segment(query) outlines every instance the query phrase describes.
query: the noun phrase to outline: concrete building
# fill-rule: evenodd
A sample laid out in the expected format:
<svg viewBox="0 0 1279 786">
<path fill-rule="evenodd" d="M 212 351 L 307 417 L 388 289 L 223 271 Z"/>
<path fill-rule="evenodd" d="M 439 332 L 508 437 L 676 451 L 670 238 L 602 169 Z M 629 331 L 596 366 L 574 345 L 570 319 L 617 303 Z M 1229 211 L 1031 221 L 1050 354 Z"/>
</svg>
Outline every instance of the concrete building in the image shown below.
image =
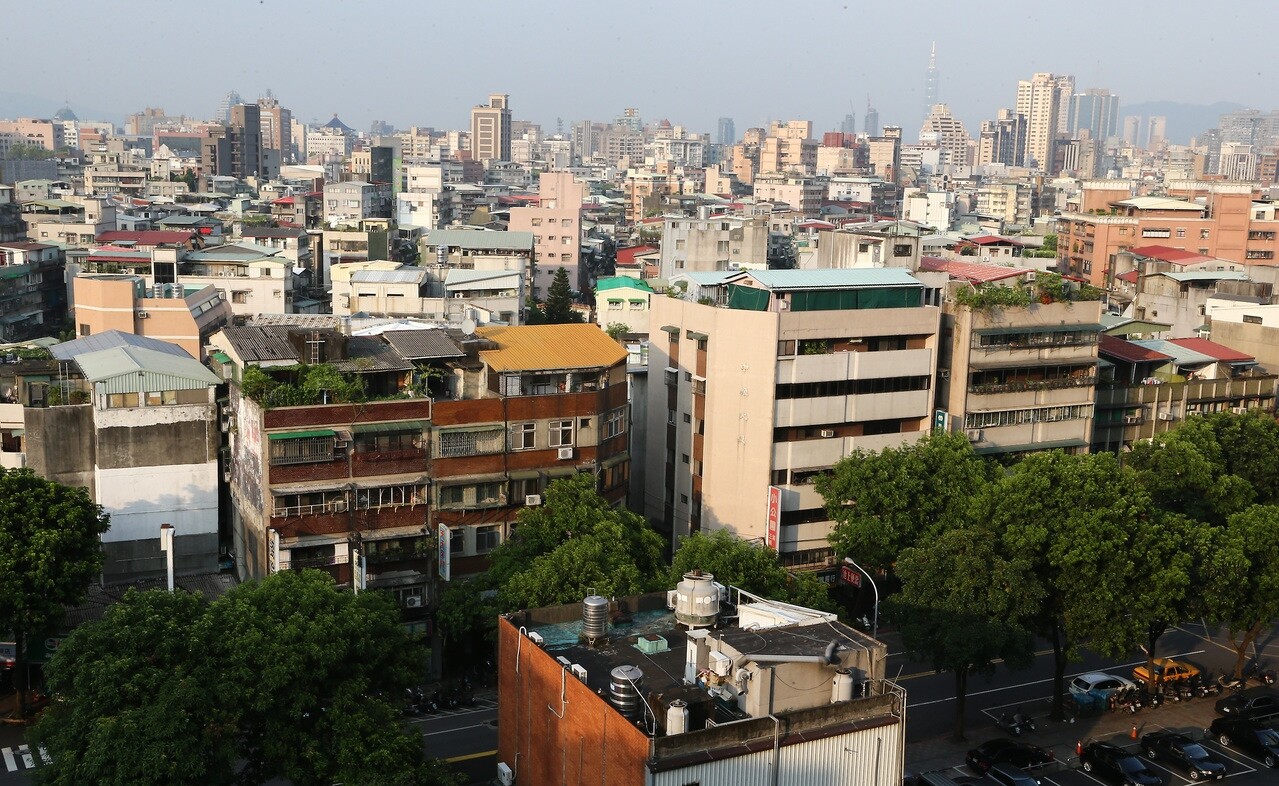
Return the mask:
<svg viewBox="0 0 1279 786">
<path fill-rule="evenodd" d="M 497 231 L 462 229 L 438 229 L 430 232 L 422 242 L 422 258 L 419 264 L 428 269 L 438 280 L 446 280 L 452 270 L 489 272 L 508 271 L 518 272 L 523 280 L 523 292 L 538 294 L 533 287 L 533 276 L 535 257 L 535 237 L 532 232 Z"/>
<path fill-rule="evenodd" d="M 589 288 L 588 271 L 581 266 L 582 218 L 582 206 L 587 193 L 586 186 L 569 172 L 541 173 L 539 180 L 538 201 L 536 205 L 511 208 L 508 227 L 511 232 L 530 233 L 534 236 L 535 268 L 532 278 L 532 291 L 535 297 L 544 298 L 558 269 L 565 268 L 572 288 L 580 292 Z"/>
<path fill-rule="evenodd" d="M 1011 167 L 1019 167 L 1023 165 L 1026 145 L 1026 117 L 1006 109 L 1000 109 L 995 120 L 983 121 L 977 143 L 976 164 L 980 166 L 995 164 L 1001 164 Z"/>
<path fill-rule="evenodd" d="M 1068 101 L 1073 91 L 1073 79 L 1048 73 L 1037 73 L 1029 80 L 1023 80 L 1018 83 L 1015 113 L 1026 117 L 1026 136 L 1023 157 L 1025 165 L 1049 173 L 1055 159 L 1058 126 L 1067 120 L 1062 114 L 1063 97 Z M 1063 79 L 1071 79 L 1071 91 L 1063 93 Z"/>
<path fill-rule="evenodd" d="M 511 161 L 511 132 L 512 118 L 508 94 L 490 94 L 488 104 L 475 106 L 471 112 L 471 125 L 470 150 L 472 159 L 483 162 L 487 166 L 490 161 Z"/>
<path fill-rule="evenodd" d="M 920 135 L 921 142 L 927 134 L 935 134 L 938 146 L 949 154 L 950 162 L 953 166 L 963 166 L 969 163 L 969 145 L 971 140 L 962 122 L 951 114 L 949 106 L 945 104 L 934 104 L 931 108 L 921 128 Z"/>
<path fill-rule="evenodd" d="M 232 321 L 232 311 L 227 296 L 210 284 L 202 287 L 173 284 L 149 285 L 144 275 L 83 273 L 72 278 L 76 334 L 81 337 L 96 336 L 113 331 L 170 343 L 180 347 L 193 358 L 203 358 L 209 337 Z"/>
<path fill-rule="evenodd" d="M 22 140 L 22 144 L 45 148 L 51 151 L 56 151 L 66 146 L 64 126 L 61 121 L 52 119 L 20 118 L 16 121 L 0 120 L 0 135 L 5 135 Z"/>
<path fill-rule="evenodd" d="M 56 370 L 41 377 L 42 382 L 16 384 L 16 403 L 3 405 L 3 429 L 17 422 L 24 432 L 16 446 L 21 454 L 5 453 L 6 466 L 24 465 L 50 480 L 86 489 L 111 517 L 111 528 L 101 537 L 106 555 L 102 579 L 111 584 L 164 576 L 167 562 L 158 545 L 162 523 L 175 527 L 175 570 L 179 575 L 216 573 L 219 555 L 218 490 L 220 434 L 217 427 L 215 393 L 219 378 L 177 346 L 113 331 L 53 346 Z"/>
<path fill-rule="evenodd" d="M 67 289 L 64 279 L 66 267 L 66 255 L 63 249 L 55 245 L 24 240 L 0 242 L 0 342 L 12 342 L 51 334 L 66 321 Z"/>
<path fill-rule="evenodd" d="M 627 343 L 647 339 L 650 329 L 650 305 L 654 291 L 645 281 L 624 276 L 616 276 L 598 279 L 595 290 L 596 322 L 602 330 L 618 324 L 626 326 L 625 338 Z"/>
<path fill-rule="evenodd" d="M 325 184 L 324 192 L 325 219 L 331 224 L 345 224 L 372 218 L 390 218 L 390 188 L 388 183 L 374 183 L 358 180 Z"/>
<path fill-rule="evenodd" d="M 815 172 L 817 141 L 813 138 L 812 121 L 804 120 L 791 120 L 786 122 L 775 121 L 771 124 L 759 147 L 758 173 L 793 173 L 801 175 L 811 175 Z"/>
<path fill-rule="evenodd" d="M 774 601 L 713 583 L 713 575 L 690 572 L 674 591 L 610 600 L 592 595 L 579 604 L 521 611 L 498 620 L 498 777 L 504 782 L 539 784 L 593 782 L 606 773 L 609 785 L 689 786 L 698 784 L 895 784 L 903 780 L 906 696 L 904 690 L 884 677 L 885 645 L 835 620 L 834 615 Z M 621 612 L 634 619 L 631 625 L 613 627 L 606 622 Z M 599 623 L 585 615 L 599 613 Z"/>
<path fill-rule="evenodd" d="M 667 393 L 648 395 L 645 510 L 676 542 L 693 531 L 727 529 L 744 538 L 765 538 L 789 564 L 820 568 L 832 554 L 827 538 L 832 526 L 812 480 L 856 449 L 876 450 L 916 440 L 929 429 L 936 367 L 940 308 L 924 305 L 924 285 L 905 270 L 761 271 L 687 275 L 694 283 L 684 298 L 654 298 L 651 303 L 653 332 L 648 354 L 651 385 L 663 378 Z M 780 513 L 770 529 L 766 487 L 780 489 Z"/>
<path fill-rule="evenodd" d="M 753 194 L 756 202 L 784 203 L 803 217 L 816 217 L 820 214 L 821 203 L 826 191 L 825 183 L 817 178 L 796 174 L 777 172 L 762 172 L 755 177 L 753 185 Z"/>
<path fill-rule="evenodd" d="M 389 261 L 344 263 L 331 269 L 331 310 L 336 317 L 358 314 L 387 317 L 419 317 L 458 327 L 468 319 L 482 325 L 491 322 L 516 325 L 523 323 L 525 283 L 522 271 L 444 269 L 426 268 Z"/>
<path fill-rule="evenodd" d="M 1082 130 L 1087 130 L 1091 138 L 1103 141 L 1116 137 L 1119 127 L 1119 98 L 1105 89 L 1090 88 L 1081 93 L 1077 93 L 1071 96 L 1069 113 L 1067 121 L 1067 132 L 1073 139 Z"/>
</svg>

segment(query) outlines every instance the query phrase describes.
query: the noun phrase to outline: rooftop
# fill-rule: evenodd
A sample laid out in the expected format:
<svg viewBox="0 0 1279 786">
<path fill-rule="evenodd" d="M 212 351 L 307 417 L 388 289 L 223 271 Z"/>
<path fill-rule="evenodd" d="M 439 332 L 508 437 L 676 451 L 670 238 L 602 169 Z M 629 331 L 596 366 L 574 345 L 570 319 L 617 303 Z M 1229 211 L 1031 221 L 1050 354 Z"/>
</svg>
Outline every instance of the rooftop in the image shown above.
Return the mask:
<svg viewBox="0 0 1279 786">
<path fill-rule="evenodd" d="M 179 381 L 171 389 L 180 389 L 198 386 L 216 386 L 223 380 L 193 358 L 136 346 L 117 346 L 79 355 L 74 359 L 89 382 L 97 382 L 127 375 L 140 375 L 148 373 L 161 376 L 169 380 Z M 196 383 L 185 385 L 180 382 Z"/>
<path fill-rule="evenodd" d="M 350 283 L 408 283 L 419 284 L 426 279 L 426 271 L 420 268 L 410 267 L 404 267 L 399 269 L 391 270 L 365 269 L 352 272 L 349 277 Z"/>
<path fill-rule="evenodd" d="M 79 338 L 50 347 L 50 351 L 57 360 L 72 360 L 81 355 L 117 347 L 126 346 L 150 350 L 183 358 L 191 359 L 190 354 L 178 345 L 163 341 L 117 330 L 111 330 Z"/>
<path fill-rule="evenodd" d="M 1228 363 L 1252 364 L 1256 362 L 1256 358 L 1231 348 L 1204 338 L 1191 337 L 1168 340 L 1169 342 L 1180 347 L 1200 353 Z"/>
<path fill-rule="evenodd" d="M 1142 345 L 1102 333 L 1100 336 L 1099 353 L 1104 356 L 1112 357 L 1129 363 L 1152 362 L 1162 362 L 1172 360 L 1171 356 L 1154 350 Z"/>
<path fill-rule="evenodd" d="M 1131 255 L 1173 263 L 1186 263 L 1210 260 L 1214 258 L 1180 249 L 1159 245 L 1151 245 L 1132 248 L 1128 250 Z"/>
<path fill-rule="evenodd" d="M 472 249 L 522 251 L 531 251 L 534 244 L 534 236 L 532 232 L 476 230 L 438 229 L 430 232 L 424 242 L 426 246 L 442 246 Z"/>
<path fill-rule="evenodd" d="M 909 286 L 922 287 L 921 283 L 906 270 L 895 268 L 861 268 L 857 269 L 791 270 L 748 270 L 731 274 L 722 283 L 733 283 L 747 279 L 751 279 L 766 288 L 775 291 L 893 287 Z"/>
<path fill-rule="evenodd" d="M 627 357 L 626 349 L 593 324 L 566 324 L 562 325 L 531 325 L 507 327 L 482 327 L 477 330 L 478 335 L 497 344 L 499 349 L 480 351 L 480 357 L 496 372 L 605 368 L 624 363 Z"/>
<path fill-rule="evenodd" d="M 931 257 L 921 257 L 920 270 L 947 273 L 952 278 L 964 280 L 973 283 L 987 283 L 1026 275 L 1031 270 L 1023 268 L 975 263 Z"/>
<path fill-rule="evenodd" d="M 414 330 L 394 330 L 383 332 L 381 337 L 403 357 L 412 360 L 445 359 L 465 357 L 465 353 L 444 329 L 418 329 Z"/>
<path fill-rule="evenodd" d="M 1179 283 L 1185 283 L 1197 281 L 1217 281 L 1222 280 L 1247 281 L 1251 279 L 1245 271 L 1213 271 L 1199 270 L 1200 271 L 1164 272 L 1160 274 Z"/>
<path fill-rule="evenodd" d="M 651 293 L 653 292 L 652 288 L 644 281 L 623 276 L 608 277 L 597 279 L 596 290 L 598 292 L 614 289 L 624 288 L 640 290 Z"/>
<path fill-rule="evenodd" d="M 143 231 L 109 230 L 100 233 L 96 238 L 97 242 L 106 244 L 125 243 L 140 245 L 179 245 L 186 244 L 196 235 L 192 232 L 184 231 L 147 230 Z"/>
<path fill-rule="evenodd" d="M 1170 340 L 1155 339 L 1129 342 L 1139 346 L 1168 356 L 1177 367 L 1194 366 L 1205 366 L 1217 362 L 1218 358 L 1201 352 L 1190 346 L 1183 346 Z"/>
<path fill-rule="evenodd" d="M 1200 204 L 1167 197 L 1149 196 L 1140 196 L 1113 202 L 1114 205 L 1133 208 L 1140 210 L 1183 211 L 1203 212 L 1206 208 Z"/>
</svg>

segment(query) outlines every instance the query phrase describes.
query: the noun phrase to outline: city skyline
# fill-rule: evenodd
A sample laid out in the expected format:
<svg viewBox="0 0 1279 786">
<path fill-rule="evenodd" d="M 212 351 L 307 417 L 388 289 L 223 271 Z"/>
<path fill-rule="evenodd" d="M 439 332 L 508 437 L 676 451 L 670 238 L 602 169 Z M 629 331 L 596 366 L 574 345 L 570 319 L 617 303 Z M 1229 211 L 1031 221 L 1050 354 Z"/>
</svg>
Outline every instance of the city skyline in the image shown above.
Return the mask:
<svg viewBox="0 0 1279 786">
<path fill-rule="evenodd" d="M 972 129 L 1014 103 L 1017 83 L 1040 71 L 1074 75 L 1078 89 L 1107 88 L 1126 106 L 1154 100 L 1206 104 L 1225 101 L 1267 110 L 1272 93 L 1263 76 L 1265 28 L 1250 21 L 1264 5 L 1245 2 L 1217 11 L 1216 28 L 1232 30 L 1230 46 L 1214 46 L 1211 34 L 1199 54 L 1159 60 L 1159 68 L 1139 67 L 1152 59 L 1148 50 L 1134 55 L 1133 40 L 1175 42 L 1187 16 L 1202 12 L 1189 2 L 1169 2 L 1155 19 L 1139 8 L 1105 6 L 1106 22 L 1085 36 L 1053 36 L 1060 17 L 1003 1 L 983 4 L 991 23 L 976 23 L 968 10 L 930 1 L 908 19 L 931 19 L 930 29 L 903 36 L 860 36 L 858 31 L 890 29 L 905 19 L 883 7 L 841 6 L 821 14 L 822 22 L 791 39 L 807 59 L 806 79 L 785 68 L 760 68 L 751 48 L 777 45 L 759 35 L 760 3 L 687 7 L 665 2 L 650 3 L 647 13 L 618 17 L 606 7 L 573 0 L 535 7 L 520 4 L 503 9 L 503 25 L 483 25 L 459 7 L 422 8 L 395 2 L 327 8 L 319 15 L 300 3 L 231 0 L 218 8 L 234 24 L 252 16 L 255 35 L 218 39 L 216 66 L 147 68 L 144 56 L 123 57 L 115 43 L 142 18 L 164 26 L 177 41 L 187 28 L 207 22 L 184 7 L 139 0 L 127 18 L 98 5 L 79 8 L 76 19 L 95 36 L 75 43 L 82 55 L 61 64 L 42 55 L 45 44 L 67 34 L 59 21 L 31 7 L 12 8 L 1 40 L 16 61 L 42 61 L 40 85 L 13 84 L 0 97 L 0 116 L 26 98 L 70 104 L 85 120 L 107 108 L 112 123 L 147 106 L 161 106 L 169 113 L 211 118 L 224 94 L 235 89 L 249 101 L 271 89 L 300 120 L 324 122 L 336 113 L 357 129 L 381 119 L 399 127 L 467 128 L 470 109 L 492 93 L 510 94 L 513 117 L 554 129 L 557 120 L 606 122 L 633 105 L 647 122 L 666 118 L 700 132 L 715 133 L 719 117 L 733 117 L 738 130 L 792 118 L 812 119 L 816 129 L 838 129 L 852 102 L 870 93 L 883 125 L 901 125 L 911 139 L 921 123 L 930 46 L 936 41 L 938 70 L 952 75 L 941 83 L 937 98 Z M 271 33 L 311 42 L 316 53 L 313 69 L 271 66 Z M 677 12 L 682 28 L 712 31 L 694 46 L 654 58 L 654 42 L 675 38 L 669 23 Z M 352 69 L 346 53 L 355 46 L 382 56 Z M 1081 3 L 1077 14 L 1103 8 L 1099 3 Z M 167 54 L 160 36 L 156 56 Z M 475 52 L 504 53 L 477 59 Z"/>
</svg>

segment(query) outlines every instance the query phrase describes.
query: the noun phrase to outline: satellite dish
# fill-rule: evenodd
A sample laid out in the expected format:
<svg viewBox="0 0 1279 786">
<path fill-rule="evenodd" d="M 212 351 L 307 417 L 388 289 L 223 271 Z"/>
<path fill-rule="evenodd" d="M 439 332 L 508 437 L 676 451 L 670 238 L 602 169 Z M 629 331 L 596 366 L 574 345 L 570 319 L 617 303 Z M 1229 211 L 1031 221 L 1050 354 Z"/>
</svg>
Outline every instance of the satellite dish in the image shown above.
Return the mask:
<svg viewBox="0 0 1279 786">
<path fill-rule="evenodd" d="M 461 328 L 464 334 L 470 335 L 474 333 L 477 327 L 477 322 L 473 319 L 467 318 L 462 321 Z"/>
</svg>

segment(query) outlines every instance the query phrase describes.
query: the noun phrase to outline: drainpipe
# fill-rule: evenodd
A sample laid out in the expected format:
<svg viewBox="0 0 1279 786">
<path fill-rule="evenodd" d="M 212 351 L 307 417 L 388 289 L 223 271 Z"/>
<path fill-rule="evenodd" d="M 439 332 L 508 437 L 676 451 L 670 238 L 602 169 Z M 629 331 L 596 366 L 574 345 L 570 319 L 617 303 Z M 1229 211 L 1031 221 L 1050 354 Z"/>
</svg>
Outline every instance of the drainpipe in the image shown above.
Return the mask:
<svg viewBox="0 0 1279 786">
<path fill-rule="evenodd" d="M 771 782 L 772 786 L 778 786 L 780 763 L 779 759 L 780 749 L 780 720 L 774 715 L 770 713 L 767 717 L 771 719 L 774 723 L 773 748 L 773 763 L 771 777 Z"/>
</svg>

